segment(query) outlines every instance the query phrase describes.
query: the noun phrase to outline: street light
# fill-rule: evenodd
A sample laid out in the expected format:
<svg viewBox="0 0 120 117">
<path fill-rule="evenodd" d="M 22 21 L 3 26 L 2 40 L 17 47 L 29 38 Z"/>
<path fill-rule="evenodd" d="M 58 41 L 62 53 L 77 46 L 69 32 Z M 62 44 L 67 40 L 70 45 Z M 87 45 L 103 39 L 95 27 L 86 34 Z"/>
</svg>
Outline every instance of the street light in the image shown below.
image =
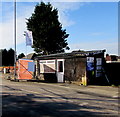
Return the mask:
<svg viewBox="0 0 120 117">
<path fill-rule="evenodd" d="M 15 45 L 14 49 L 15 47 L 14 56 L 14 80 L 16 80 L 16 0 L 14 0 L 14 47 Z"/>
</svg>

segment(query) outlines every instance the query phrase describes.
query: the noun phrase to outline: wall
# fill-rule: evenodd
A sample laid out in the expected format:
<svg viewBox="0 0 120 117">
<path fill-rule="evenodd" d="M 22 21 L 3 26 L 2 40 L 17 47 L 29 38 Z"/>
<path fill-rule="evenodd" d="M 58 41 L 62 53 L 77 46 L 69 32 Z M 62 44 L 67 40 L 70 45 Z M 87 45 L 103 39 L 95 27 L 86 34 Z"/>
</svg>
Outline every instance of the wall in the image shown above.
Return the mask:
<svg viewBox="0 0 120 117">
<path fill-rule="evenodd" d="M 65 82 L 76 82 L 80 84 L 82 84 L 82 79 L 84 78 L 85 80 L 86 76 L 86 58 L 80 57 L 77 58 L 76 56 L 75 58 L 65 59 L 64 67 L 65 69 L 64 74 L 64 78 Z M 50 82 L 57 82 L 57 78 L 55 73 L 43 73 L 39 75 L 38 74 L 38 79 L 40 80 L 44 80 Z"/>
<path fill-rule="evenodd" d="M 19 61 L 17 65 L 18 65 L 18 69 L 17 76 L 18 74 L 18 79 L 23 80 L 29 80 L 33 78 L 33 71 L 28 71 L 28 66 L 29 62 L 33 62 L 33 60 L 29 60 L 19 59 Z"/>
<path fill-rule="evenodd" d="M 72 58 L 70 59 L 66 59 L 65 62 L 65 72 L 64 73 L 65 81 L 73 82 L 77 82 L 82 83 L 82 78 L 85 78 L 86 76 L 86 58 Z"/>
</svg>

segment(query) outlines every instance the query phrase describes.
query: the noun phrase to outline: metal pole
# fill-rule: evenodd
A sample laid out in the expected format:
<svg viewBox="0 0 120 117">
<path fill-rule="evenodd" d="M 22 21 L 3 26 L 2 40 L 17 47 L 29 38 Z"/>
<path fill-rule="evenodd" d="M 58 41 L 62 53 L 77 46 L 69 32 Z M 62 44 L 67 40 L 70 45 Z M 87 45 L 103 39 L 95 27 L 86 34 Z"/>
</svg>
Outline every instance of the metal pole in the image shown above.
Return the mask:
<svg viewBox="0 0 120 117">
<path fill-rule="evenodd" d="M 26 60 L 27 58 L 27 44 L 26 46 Z"/>
<path fill-rule="evenodd" d="M 14 54 L 14 78 L 16 81 L 16 0 L 14 0 L 14 49 L 15 47 Z"/>
</svg>

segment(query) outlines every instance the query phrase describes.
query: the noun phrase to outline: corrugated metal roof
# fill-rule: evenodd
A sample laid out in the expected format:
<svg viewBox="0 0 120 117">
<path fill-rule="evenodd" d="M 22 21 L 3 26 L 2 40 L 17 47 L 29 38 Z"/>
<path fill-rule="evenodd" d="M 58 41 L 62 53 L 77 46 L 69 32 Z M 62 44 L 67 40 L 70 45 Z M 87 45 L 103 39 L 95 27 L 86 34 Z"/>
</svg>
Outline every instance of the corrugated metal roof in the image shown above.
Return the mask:
<svg viewBox="0 0 120 117">
<path fill-rule="evenodd" d="M 60 53 L 47 55 L 39 56 L 35 57 L 36 60 L 43 59 L 53 59 L 66 58 L 79 57 L 85 57 L 90 55 L 94 55 L 98 54 L 103 53 L 106 51 L 104 50 L 94 50 L 92 51 L 86 51 L 82 52 L 84 51 L 80 52 L 76 52 L 66 53 Z"/>
</svg>

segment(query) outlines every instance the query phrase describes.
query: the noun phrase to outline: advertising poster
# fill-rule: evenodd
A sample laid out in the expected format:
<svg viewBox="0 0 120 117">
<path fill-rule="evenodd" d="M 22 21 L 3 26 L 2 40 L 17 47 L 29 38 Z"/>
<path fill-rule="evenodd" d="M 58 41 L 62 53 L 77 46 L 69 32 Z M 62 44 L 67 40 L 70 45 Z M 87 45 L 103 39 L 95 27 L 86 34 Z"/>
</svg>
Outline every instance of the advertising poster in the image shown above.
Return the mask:
<svg viewBox="0 0 120 117">
<path fill-rule="evenodd" d="M 102 58 L 96 58 L 96 77 L 101 77 L 102 75 Z"/>
<path fill-rule="evenodd" d="M 87 57 L 87 71 L 93 71 L 94 69 L 94 57 Z"/>
</svg>

